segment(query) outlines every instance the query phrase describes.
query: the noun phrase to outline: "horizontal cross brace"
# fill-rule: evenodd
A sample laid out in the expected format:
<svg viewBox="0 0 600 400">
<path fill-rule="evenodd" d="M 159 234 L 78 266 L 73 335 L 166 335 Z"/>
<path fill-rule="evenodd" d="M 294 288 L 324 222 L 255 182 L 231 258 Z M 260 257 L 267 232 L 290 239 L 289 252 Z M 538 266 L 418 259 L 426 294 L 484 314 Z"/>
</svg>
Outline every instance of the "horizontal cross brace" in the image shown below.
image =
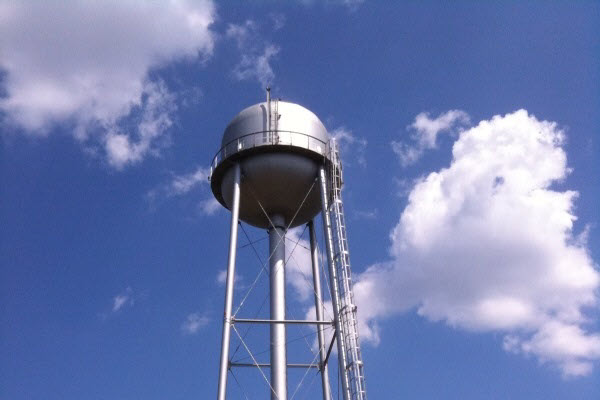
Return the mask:
<svg viewBox="0 0 600 400">
<path fill-rule="evenodd" d="M 260 319 L 250 319 L 236 318 L 232 318 L 232 323 L 246 323 L 269 324 L 297 324 L 320 325 L 333 325 L 334 321 L 305 320 L 282 320 Z"/>
<path fill-rule="evenodd" d="M 270 368 L 270 364 L 268 363 L 260 363 L 256 364 L 252 363 L 239 363 L 231 362 L 229 367 L 251 367 Z M 320 367 L 316 364 L 310 364 L 297 363 L 293 364 L 287 364 L 288 369 L 289 368 L 318 368 Z"/>
</svg>

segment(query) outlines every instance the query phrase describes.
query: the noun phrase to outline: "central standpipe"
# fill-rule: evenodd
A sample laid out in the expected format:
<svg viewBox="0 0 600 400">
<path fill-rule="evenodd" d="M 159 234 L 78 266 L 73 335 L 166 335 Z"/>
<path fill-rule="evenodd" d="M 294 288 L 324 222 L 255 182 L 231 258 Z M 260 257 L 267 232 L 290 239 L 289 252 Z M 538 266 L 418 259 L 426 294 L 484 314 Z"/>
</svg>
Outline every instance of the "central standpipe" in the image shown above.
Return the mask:
<svg viewBox="0 0 600 400">
<path fill-rule="evenodd" d="M 282 321 L 286 320 L 285 297 L 285 227 L 284 219 L 278 215 L 271 218 L 272 226 L 269 231 L 270 277 L 270 316 L 271 320 Z M 271 323 L 270 328 L 270 335 L 271 393 L 271 400 L 287 400 L 287 378 L 286 325 L 283 323 Z"/>
</svg>

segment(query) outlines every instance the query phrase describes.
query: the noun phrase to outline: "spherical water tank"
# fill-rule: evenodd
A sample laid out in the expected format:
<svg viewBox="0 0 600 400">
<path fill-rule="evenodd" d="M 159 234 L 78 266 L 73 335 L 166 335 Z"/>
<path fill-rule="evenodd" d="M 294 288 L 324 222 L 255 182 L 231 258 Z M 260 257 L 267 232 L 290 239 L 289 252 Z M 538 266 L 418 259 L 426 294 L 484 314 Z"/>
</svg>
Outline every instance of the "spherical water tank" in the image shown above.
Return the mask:
<svg viewBox="0 0 600 400">
<path fill-rule="evenodd" d="M 217 200 L 226 208 L 231 209 L 234 177 L 233 165 L 239 162 L 242 177 L 241 181 L 239 218 L 249 224 L 261 228 L 270 228 L 269 219 L 275 219 L 286 227 L 293 227 L 306 223 L 316 216 L 321 209 L 320 190 L 317 180 L 319 168 L 325 162 L 328 137 L 326 129 L 317 116 L 307 109 L 297 104 L 275 100 L 254 105 L 243 110 L 229 123 L 223 135 L 221 148 L 211 163 L 211 188 Z"/>
</svg>

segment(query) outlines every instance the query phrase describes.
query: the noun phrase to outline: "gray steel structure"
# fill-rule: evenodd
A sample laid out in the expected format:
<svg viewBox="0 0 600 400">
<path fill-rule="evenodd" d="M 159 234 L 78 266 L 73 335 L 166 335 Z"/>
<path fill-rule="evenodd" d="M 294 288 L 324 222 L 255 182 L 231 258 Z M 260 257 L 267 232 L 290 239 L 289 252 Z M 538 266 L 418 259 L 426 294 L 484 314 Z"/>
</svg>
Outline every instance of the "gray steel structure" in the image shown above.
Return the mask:
<svg viewBox="0 0 600 400">
<path fill-rule="evenodd" d="M 335 142 L 317 116 L 305 108 L 296 104 L 271 99 L 267 89 L 267 102 L 254 105 L 240 112 L 228 125 L 223 136 L 221 148 L 212 161 L 210 177 L 212 191 L 218 201 L 232 212 L 218 389 L 217 400 L 226 399 L 228 369 L 235 367 L 257 367 L 267 382 L 271 393 L 271 399 L 284 400 L 288 397 L 287 368 L 318 368 L 321 373 L 323 400 L 330 400 L 331 396 L 327 364 L 333 343 L 325 343 L 324 328 L 328 325 L 336 327 L 333 341 L 337 342 L 338 360 L 344 400 L 365 400 L 366 395 L 353 296 L 341 190 L 342 183 L 341 164 Z M 253 226 L 269 230 L 270 319 L 238 319 L 232 313 L 238 224 L 240 220 Z M 288 229 L 307 223 L 309 229 L 316 314 L 316 320 L 286 320 L 285 293 L 285 236 Z M 229 358 L 230 335 L 236 323 L 270 324 L 270 364 L 258 363 L 247 347 L 253 363 L 233 363 Z M 309 324 L 317 326 L 319 364 L 289 364 L 287 359 L 286 326 L 291 324 Z M 334 319 L 325 321 L 316 235 L 313 220 L 321 212 L 322 216 Z M 270 368 L 270 381 L 262 371 L 264 367 Z"/>
</svg>

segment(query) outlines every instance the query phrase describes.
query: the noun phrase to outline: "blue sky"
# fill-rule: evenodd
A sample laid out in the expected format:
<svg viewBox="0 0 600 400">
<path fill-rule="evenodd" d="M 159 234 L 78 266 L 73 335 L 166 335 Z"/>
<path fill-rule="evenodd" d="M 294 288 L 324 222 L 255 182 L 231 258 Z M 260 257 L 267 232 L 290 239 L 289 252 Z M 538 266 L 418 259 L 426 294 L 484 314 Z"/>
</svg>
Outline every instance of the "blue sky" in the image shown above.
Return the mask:
<svg viewBox="0 0 600 400">
<path fill-rule="evenodd" d="M 0 2 L 0 399 L 163 399 L 213 398 L 216 392 L 224 288 L 221 279 L 227 256 L 229 213 L 215 205 L 207 181 L 207 167 L 219 146 L 224 127 L 241 109 L 265 99 L 264 87 L 271 84 L 273 95 L 300 104 L 315 112 L 342 145 L 346 183 L 344 194 L 368 391 L 370 398 L 519 399 L 600 399 L 599 229 L 600 169 L 600 5 L 596 2 L 449 2 L 319 1 L 275 3 L 176 1 L 170 3 Z M 289 236 L 300 244 L 288 273 L 290 313 L 310 316 L 311 303 L 304 280 L 306 234 L 300 229 Z M 236 371 L 240 387 L 230 378 L 230 398 L 264 398 L 267 388 L 257 371 Z M 239 249 L 236 306 L 248 290 L 260 268 L 250 245 Z M 245 315 L 255 314 L 265 296 L 266 281 L 262 276 L 244 306 Z M 289 353 L 299 361 L 309 361 L 313 336 L 295 342 Z M 295 397 L 316 399 L 319 383 L 310 373 Z M 260 328 L 250 332 L 248 342 L 258 354 L 269 346 Z M 246 226 L 259 252 L 266 252 L 265 232 Z M 291 393 L 302 378 L 302 372 L 290 372 Z M 296 329 L 289 332 L 290 340 L 308 334 Z M 240 232 L 240 247 L 248 242 Z"/>
</svg>

